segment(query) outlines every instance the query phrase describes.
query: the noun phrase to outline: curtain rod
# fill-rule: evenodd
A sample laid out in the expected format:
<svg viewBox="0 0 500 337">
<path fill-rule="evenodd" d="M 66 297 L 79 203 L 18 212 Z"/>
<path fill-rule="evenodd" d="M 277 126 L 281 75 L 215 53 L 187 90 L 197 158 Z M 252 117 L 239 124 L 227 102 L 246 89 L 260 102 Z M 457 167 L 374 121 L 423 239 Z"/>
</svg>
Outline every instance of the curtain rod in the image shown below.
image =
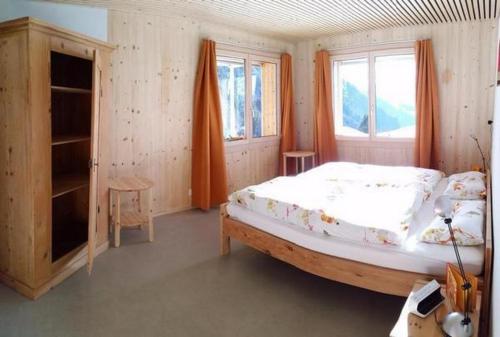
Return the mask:
<svg viewBox="0 0 500 337">
<path fill-rule="evenodd" d="M 222 46 L 236 49 L 240 48 L 248 49 L 253 51 L 257 50 L 258 51 L 270 53 L 282 53 L 287 51 L 287 49 L 286 48 L 282 50 L 273 48 L 269 48 L 257 46 L 253 46 L 246 44 L 238 44 L 223 42 L 215 40 L 216 46 Z"/>
<path fill-rule="evenodd" d="M 222 46 L 236 49 L 241 48 L 248 49 L 253 51 L 257 50 L 258 51 L 270 53 L 279 53 L 288 52 L 287 48 L 281 49 L 262 47 L 258 46 L 254 46 L 246 44 L 238 44 L 225 42 L 214 40 L 217 46 Z M 387 45 L 391 45 L 415 43 L 417 40 L 401 40 L 381 42 L 371 43 L 366 44 L 362 43 L 354 44 L 349 46 L 330 48 L 327 49 L 327 51 L 333 51 L 354 48 L 367 48 Z"/>
<path fill-rule="evenodd" d="M 410 43 L 414 44 L 417 40 L 413 39 L 415 40 L 402 40 L 388 41 L 382 42 L 368 43 L 366 44 L 361 42 L 359 43 L 347 46 L 332 48 L 328 48 L 327 51 L 333 51 L 349 49 L 356 48 L 368 48 L 381 46 L 388 45 L 396 45 L 406 44 L 410 44 Z"/>
</svg>

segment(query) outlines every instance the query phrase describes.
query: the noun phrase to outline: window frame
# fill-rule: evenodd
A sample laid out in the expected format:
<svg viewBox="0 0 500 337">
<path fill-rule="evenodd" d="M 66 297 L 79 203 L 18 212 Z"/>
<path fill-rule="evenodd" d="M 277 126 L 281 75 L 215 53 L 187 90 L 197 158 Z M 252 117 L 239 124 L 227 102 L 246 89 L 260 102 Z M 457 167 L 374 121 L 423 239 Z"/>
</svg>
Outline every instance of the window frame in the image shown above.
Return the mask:
<svg viewBox="0 0 500 337">
<path fill-rule="evenodd" d="M 386 142 L 403 143 L 414 142 L 415 137 L 400 137 L 378 136 L 376 132 L 376 82 L 375 61 L 376 57 L 384 56 L 403 55 L 415 55 L 415 49 L 413 46 L 403 45 L 385 49 L 379 48 L 372 48 L 353 50 L 347 50 L 330 54 L 332 90 L 333 106 L 332 105 L 333 120 L 335 121 L 336 117 L 335 100 L 335 89 L 334 62 L 359 59 L 368 59 L 368 136 L 358 136 L 360 137 L 341 135 L 335 135 L 336 139 L 341 141 L 366 142 Z"/>
<path fill-rule="evenodd" d="M 237 141 L 244 140 L 246 137 L 246 123 L 247 125 L 246 116 L 246 94 L 247 96 L 246 87 L 246 60 L 239 57 L 222 55 L 221 56 L 217 56 L 217 62 L 221 61 L 232 62 L 236 62 L 242 60 L 243 60 L 243 63 L 245 71 L 245 112 L 244 117 L 245 133 L 243 137 L 245 138 L 241 139 L 237 138 L 232 139 L 228 139 L 224 138 L 224 141 L 232 142 Z M 224 117 L 222 114 L 222 121 L 224 121 Z M 224 124 L 223 126 L 223 131 L 224 129 Z"/>
<path fill-rule="evenodd" d="M 244 138 L 234 140 L 228 139 L 224 139 L 225 146 L 235 146 L 247 144 L 264 142 L 279 141 L 281 137 L 281 82 L 281 62 L 280 55 L 276 53 L 271 53 L 260 51 L 256 51 L 237 47 L 231 48 L 225 46 L 224 48 L 216 47 L 216 58 L 235 58 L 244 60 L 245 68 L 245 131 Z M 261 62 L 269 62 L 277 65 L 276 74 L 276 135 L 256 137 L 253 137 L 253 129 L 252 90 L 252 65 Z"/>
</svg>

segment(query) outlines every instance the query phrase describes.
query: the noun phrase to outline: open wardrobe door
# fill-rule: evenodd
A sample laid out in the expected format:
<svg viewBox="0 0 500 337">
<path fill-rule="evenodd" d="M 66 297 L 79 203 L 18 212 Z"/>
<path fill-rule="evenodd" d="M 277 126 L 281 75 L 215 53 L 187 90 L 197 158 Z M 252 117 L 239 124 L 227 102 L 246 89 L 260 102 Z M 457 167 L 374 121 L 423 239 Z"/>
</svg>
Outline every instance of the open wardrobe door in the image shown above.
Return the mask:
<svg viewBox="0 0 500 337">
<path fill-rule="evenodd" d="M 92 86 L 92 104 L 91 157 L 89 161 L 90 179 L 89 212 L 88 235 L 88 257 L 87 268 L 89 275 L 91 272 L 93 267 L 93 263 L 96 247 L 97 237 L 97 216 L 98 202 L 97 198 L 98 186 L 97 187 L 98 179 L 99 165 L 98 161 L 99 145 L 99 131 L 100 109 L 101 85 L 101 71 L 99 54 L 98 50 L 94 50 L 94 54 Z"/>
</svg>

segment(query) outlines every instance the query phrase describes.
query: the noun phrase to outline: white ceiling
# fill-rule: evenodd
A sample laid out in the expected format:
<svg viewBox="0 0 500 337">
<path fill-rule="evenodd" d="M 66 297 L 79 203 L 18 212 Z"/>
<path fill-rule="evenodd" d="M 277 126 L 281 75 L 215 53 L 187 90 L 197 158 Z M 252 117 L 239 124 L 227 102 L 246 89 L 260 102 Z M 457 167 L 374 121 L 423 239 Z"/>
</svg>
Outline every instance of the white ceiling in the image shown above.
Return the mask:
<svg viewBox="0 0 500 337">
<path fill-rule="evenodd" d="M 500 0 L 479 0 L 48 0 L 50 1 L 120 9 L 135 10 L 152 13 L 182 15 L 205 21 L 214 22 L 290 39 L 312 38 L 324 35 L 368 30 L 389 27 L 489 19 L 494 18 L 500 9 Z"/>
</svg>

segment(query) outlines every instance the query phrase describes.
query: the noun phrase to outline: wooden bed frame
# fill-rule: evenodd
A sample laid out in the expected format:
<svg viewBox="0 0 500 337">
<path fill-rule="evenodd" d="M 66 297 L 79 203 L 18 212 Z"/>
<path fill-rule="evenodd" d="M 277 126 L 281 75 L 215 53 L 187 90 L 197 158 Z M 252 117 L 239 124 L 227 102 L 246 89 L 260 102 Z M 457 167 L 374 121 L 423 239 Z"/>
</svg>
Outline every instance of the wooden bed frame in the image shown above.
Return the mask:
<svg viewBox="0 0 500 337">
<path fill-rule="evenodd" d="M 244 223 L 230 217 L 226 210 L 227 204 L 222 204 L 220 208 L 220 255 L 226 255 L 230 254 L 230 239 L 233 238 L 255 249 L 280 260 L 288 263 L 302 270 L 331 280 L 387 294 L 407 297 L 413 287 L 415 281 L 419 279 L 428 280 L 435 278 L 439 281 L 444 281 L 443 277 L 439 276 L 404 271 L 382 267 L 328 255 L 305 248 Z M 490 297 L 492 262 L 492 232 L 491 209 L 490 187 L 488 174 L 488 186 L 487 207 L 485 229 L 484 273 L 480 278 L 479 286 L 482 291 L 482 300 L 480 329 L 481 335 L 487 336 L 489 321 Z"/>
</svg>

